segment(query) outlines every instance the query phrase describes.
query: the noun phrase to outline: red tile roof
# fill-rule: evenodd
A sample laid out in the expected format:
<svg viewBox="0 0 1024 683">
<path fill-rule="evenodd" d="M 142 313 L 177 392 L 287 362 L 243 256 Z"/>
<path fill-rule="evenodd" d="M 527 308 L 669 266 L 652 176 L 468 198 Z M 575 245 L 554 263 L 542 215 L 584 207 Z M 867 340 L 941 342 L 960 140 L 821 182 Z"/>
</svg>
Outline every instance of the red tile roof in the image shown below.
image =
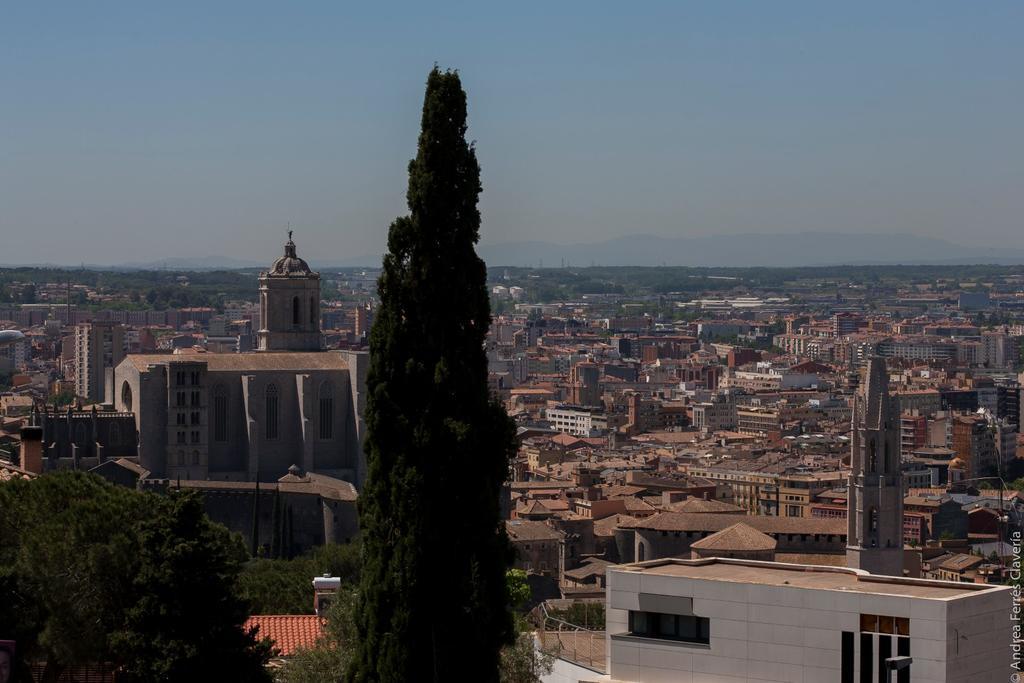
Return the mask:
<svg viewBox="0 0 1024 683">
<path fill-rule="evenodd" d="M 294 655 L 298 650 L 312 648 L 322 633 L 322 621 L 317 615 L 253 615 L 245 622 L 244 629 L 247 630 L 256 625 L 257 629 L 256 639 L 268 638 L 272 641 L 275 648 L 280 651 L 280 656 L 286 657 Z"/>
</svg>

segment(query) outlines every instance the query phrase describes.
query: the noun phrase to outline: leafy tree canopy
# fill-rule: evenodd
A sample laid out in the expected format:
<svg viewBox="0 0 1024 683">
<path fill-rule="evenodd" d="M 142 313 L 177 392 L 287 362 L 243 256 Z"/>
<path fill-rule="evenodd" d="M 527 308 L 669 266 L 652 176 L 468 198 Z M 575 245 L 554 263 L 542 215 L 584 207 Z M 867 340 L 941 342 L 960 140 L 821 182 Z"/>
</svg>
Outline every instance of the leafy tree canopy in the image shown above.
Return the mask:
<svg viewBox="0 0 1024 683">
<path fill-rule="evenodd" d="M 19 657 L 48 663 L 44 680 L 54 680 L 68 666 L 102 662 L 122 668 L 125 680 L 165 681 L 195 679 L 253 681 L 268 680 L 263 667 L 270 649 L 241 628 L 249 609 L 235 594 L 235 584 L 246 555 L 240 540 L 205 516 L 198 494 L 174 492 L 164 496 L 116 487 L 95 476 L 79 472 L 58 472 L 29 481 L 18 480 L 0 484 L 0 633 L 11 634 L 19 643 Z"/>
</svg>

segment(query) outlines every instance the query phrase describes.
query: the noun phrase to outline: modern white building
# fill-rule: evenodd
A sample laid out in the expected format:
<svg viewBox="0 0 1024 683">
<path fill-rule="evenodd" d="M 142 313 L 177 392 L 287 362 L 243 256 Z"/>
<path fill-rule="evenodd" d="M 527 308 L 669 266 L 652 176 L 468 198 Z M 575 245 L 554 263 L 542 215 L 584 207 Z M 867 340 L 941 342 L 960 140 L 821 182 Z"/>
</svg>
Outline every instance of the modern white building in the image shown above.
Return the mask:
<svg viewBox="0 0 1024 683">
<path fill-rule="evenodd" d="M 545 417 L 557 431 L 577 437 L 593 437 L 600 436 L 608 430 L 608 419 L 606 414 L 602 411 L 588 407 L 562 405 L 546 409 Z"/>
<path fill-rule="evenodd" d="M 696 560 L 666 559 L 609 568 L 607 572 L 607 674 L 589 674 L 577 680 L 641 683 L 736 683 L 758 681 L 813 683 L 980 683 L 1010 680 L 1012 591 L 1009 587 L 878 576 L 857 569 L 713 558 Z M 898 657 L 911 657 L 909 668 L 889 674 L 886 661 Z"/>
<path fill-rule="evenodd" d="M 610 567 L 607 571 L 606 648 L 586 648 L 587 653 L 605 653 L 605 665 L 560 655 L 545 683 L 988 683 L 1012 680 L 1012 591 L 1011 587 L 870 575 L 863 570 L 736 559 L 710 558 L 689 560 L 667 559 Z M 890 660 L 901 660 L 906 669 L 889 672 Z"/>
</svg>

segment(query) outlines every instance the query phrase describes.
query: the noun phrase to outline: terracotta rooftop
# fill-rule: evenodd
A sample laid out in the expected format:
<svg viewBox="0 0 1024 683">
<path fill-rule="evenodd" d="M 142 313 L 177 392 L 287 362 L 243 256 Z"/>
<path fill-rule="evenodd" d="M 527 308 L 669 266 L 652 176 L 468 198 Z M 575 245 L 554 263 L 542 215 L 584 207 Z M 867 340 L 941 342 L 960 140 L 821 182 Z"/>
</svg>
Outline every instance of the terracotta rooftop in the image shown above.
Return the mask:
<svg viewBox="0 0 1024 683">
<path fill-rule="evenodd" d="M 574 569 L 567 570 L 563 573 L 567 577 L 579 581 L 585 580 L 594 576 L 604 576 L 606 571 L 607 567 L 614 564 L 601 558 L 586 558 L 581 564 L 581 566 Z"/>
<path fill-rule="evenodd" d="M 531 500 L 518 510 L 518 515 L 552 515 L 553 513 L 551 509 L 546 506 L 539 500 Z"/>
<path fill-rule="evenodd" d="M 312 648 L 322 633 L 322 620 L 316 615 L 253 615 L 246 621 L 243 628 L 247 630 L 255 626 L 257 630 L 256 639 L 269 638 L 282 657 L 293 656 L 298 650 Z"/>
<path fill-rule="evenodd" d="M 653 512 L 657 510 L 657 508 L 640 498 L 632 497 L 627 497 L 620 499 L 624 502 L 626 511 L 630 513 L 647 512 Z"/>
<path fill-rule="evenodd" d="M 737 523 L 733 525 L 693 543 L 690 547 L 696 549 L 730 551 L 735 550 L 741 551 L 774 550 L 777 544 L 775 539 L 743 523 Z"/>
<path fill-rule="evenodd" d="M 719 500 L 690 497 L 684 500 L 669 505 L 668 509 L 673 512 L 694 513 L 744 513 L 743 509 L 737 506 Z"/>
<path fill-rule="evenodd" d="M 640 519 L 632 518 L 623 521 L 619 524 L 620 528 L 630 528 L 663 531 L 701 531 L 716 532 L 738 523 L 734 514 L 661 512 L 652 516 Z M 746 516 L 743 522 L 764 533 L 846 535 L 848 521 L 844 519 L 814 518 L 789 518 L 773 516 Z"/>
<path fill-rule="evenodd" d="M 17 479 L 32 479 L 38 476 L 12 464 L 0 461 L 0 481 L 7 481 Z"/>
<path fill-rule="evenodd" d="M 510 540 L 515 541 L 556 541 L 563 538 L 563 533 L 555 529 L 542 522 L 537 521 L 519 520 L 512 520 L 506 521 L 505 525 Z"/>
</svg>

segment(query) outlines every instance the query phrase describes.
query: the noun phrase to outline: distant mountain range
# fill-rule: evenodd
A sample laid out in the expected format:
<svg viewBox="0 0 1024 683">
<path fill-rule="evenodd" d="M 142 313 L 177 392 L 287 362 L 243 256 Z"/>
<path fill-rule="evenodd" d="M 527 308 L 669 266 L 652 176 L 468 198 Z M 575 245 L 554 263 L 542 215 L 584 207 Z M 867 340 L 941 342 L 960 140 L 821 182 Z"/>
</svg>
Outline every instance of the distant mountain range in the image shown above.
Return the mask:
<svg viewBox="0 0 1024 683">
<path fill-rule="evenodd" d="M 604 241 L 563 245 L 539 241 L 531 241 L 481 245 L 479 252 L 490 266 L 533 266 L 558 267 L 564 263 L 578 267 L 594 265 L 617 266 L 753 266 L 776 267 L 837 265 L 940 264 L 1024 264 L 1024 248 L 969 247 L 934 238 L 903 234 L 854 234 L 809 232 L 784 234 L 736 234 L 678 238 L 643 235 L 616 238 Z"/>
<path fill-rule="evenodd" d="M 650 235 L 635 235 L 594 242 L 563 244 L 541 241 L 527 241 L 481 244 L 477 250 L 490 267 L 510 266 L 551 267 L 570 266 L 699 266 L 780 267 L 845 265 L 885 265 L 1024 264 L 1024 247 L 977 247 L 960 245 L 942 239 L 905 234 L 860 234 L 807 232 L 779 234 L 732 234 L 697 237 L 666 237 Z M 270 262 L 209 255 L 195 258 L 171 258 L 143 263 L 129 263 L 112 266 L 85 265 L 91 269 L 165 270 L 196 270 L 266 268 Z M 321 270 L 358 267 L 380 268 L 382 256 L 377 254 L 334 260 L 318 259 L 309 261 L 311 266 Z"/>
</svg>

